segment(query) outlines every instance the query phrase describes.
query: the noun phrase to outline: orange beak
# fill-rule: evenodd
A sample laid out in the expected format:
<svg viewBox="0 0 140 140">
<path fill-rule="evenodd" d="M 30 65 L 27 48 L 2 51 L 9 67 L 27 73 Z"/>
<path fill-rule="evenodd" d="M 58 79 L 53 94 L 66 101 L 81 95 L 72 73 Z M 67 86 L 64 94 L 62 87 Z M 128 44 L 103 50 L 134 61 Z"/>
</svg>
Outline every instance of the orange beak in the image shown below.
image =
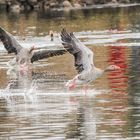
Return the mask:
<svg viewBox="0 0 140 140">
<path fill-rule="evenodd" d="M 115 70 L 120 70 L 121 68 L 119 66 L 115 66 Z"/>
</svg>

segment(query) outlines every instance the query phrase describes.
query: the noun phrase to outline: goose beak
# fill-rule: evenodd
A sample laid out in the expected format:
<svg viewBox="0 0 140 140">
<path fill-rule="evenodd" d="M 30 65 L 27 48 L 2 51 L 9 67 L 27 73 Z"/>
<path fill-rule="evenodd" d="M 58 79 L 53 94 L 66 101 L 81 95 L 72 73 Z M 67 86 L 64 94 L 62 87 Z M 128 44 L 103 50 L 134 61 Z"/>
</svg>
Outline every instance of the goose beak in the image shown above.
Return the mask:
<svg viewBox="0 0 140 140">
<path fill-rule="evenodd" d="M 121 68 L 119 66 L 115 66 L 115 70 L 120 70 Z"/>
</svg>

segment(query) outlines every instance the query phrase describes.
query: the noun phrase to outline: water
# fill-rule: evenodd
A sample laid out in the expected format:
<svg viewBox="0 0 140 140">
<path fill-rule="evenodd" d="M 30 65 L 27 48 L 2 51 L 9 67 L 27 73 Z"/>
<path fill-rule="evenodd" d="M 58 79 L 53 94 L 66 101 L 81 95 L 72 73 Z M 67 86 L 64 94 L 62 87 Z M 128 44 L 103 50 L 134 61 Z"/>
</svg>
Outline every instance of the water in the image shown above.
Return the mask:
<svg viewBox="0 0 140 140">
<path fill-rule="evenodd" d="M 62 27 L 66 27 L 70 31 L 74 31 L 76 36 L 86 45 L 94 51 L 94 62 L 97 67 L 104 68 L 110 64 L 115 64 L 121 67 L 121 72 L 108 72 L 91 84 L 89 86 L 86 95 L 81 86 L 74 90 L 70 91 L 65 88 L 64 84 L 76 74 L 73 64 L 73 57 L 68 54 L 47 59 L 42 60 L 33 64 L 32 69 L 27 75 L 22 75 L 12 70 L 6 65 L 9 60 L 13 58 L 13 55 L 8 54 L 0 42 L 0 128 L 0 140 L 84 140 L 140 140 L 140 121 L 139 112 L 140 90 L 139 86 L 140 80 L 139 76 L 140 72 L 139 62 L 140 56 L 139 46 L 140 44 L 140 28 L 139 23 L 140 15 L 139 6 L 133 6 L 131 7 L 117 8 L 107 9 L 109 8 L 97 9 L 88 9 L 66 12 L 60 11 L 48 13 L 42 13 L 16 14 L 10 13 L 7 15 L 1 11 L 0 16 L 0 26 L 2 26 L 14 35 L 21 44 L 25 47 L 29 47 L 34 45 L 37 49 L 57 49 L 62 48 L 61 42 L 59 34 Z M 51 41 L 48 32 L 51 30 L 55 31 L 55 37 L 53 42 Z"/>
</svg>

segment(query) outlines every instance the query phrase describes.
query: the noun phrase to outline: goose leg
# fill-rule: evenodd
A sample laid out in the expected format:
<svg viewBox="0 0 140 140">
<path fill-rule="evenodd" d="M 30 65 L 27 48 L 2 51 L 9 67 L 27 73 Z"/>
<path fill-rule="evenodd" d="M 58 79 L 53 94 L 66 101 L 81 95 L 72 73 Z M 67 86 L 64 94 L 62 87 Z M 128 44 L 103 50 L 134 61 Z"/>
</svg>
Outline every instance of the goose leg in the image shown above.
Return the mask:
<svg viewBox="0 0 140 140">
<path fill-rule="evenodd" d="M 16 57 L 15 57 L 6 64 L 10 67 L 11 67 L 15 66 L 17 62 L 16 61 Z"/>
<path fill-rule="evenodd" d="M 20 64 L 19 66 L 21 71 L 28 71 L 28 67 L 29 68 L 27 64 L 25 62 L 24 64 Z"/>
<path fill-rule="evenodd" d="M 19 72 L 21 76 L 26 75 L 29 70 L 29 68 L 27 64 L 25 62 L 24 64 L 20 64 L 19 67 Z"/>
<path fill-rule="evenodd" d="M 83 90 L 86 95 L 87 93 L 87 89 L 88 89 L 87 85 L 83 85 Z"/>
<path fill-rule="evenodd" d="M 70 91 L 71 90 L 74 89 L 76 85 L 76 81 L 75 83 L 76 79 L 73 79 L 73 80 L 67 83 L 66 85 Z"/>
</svg>

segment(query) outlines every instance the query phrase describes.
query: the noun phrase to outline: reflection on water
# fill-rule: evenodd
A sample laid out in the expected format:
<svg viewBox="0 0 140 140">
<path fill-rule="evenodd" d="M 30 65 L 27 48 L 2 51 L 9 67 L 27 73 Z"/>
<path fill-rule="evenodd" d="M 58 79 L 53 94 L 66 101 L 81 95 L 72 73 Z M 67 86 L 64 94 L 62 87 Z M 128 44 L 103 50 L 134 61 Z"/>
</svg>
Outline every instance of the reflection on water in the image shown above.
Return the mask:
<svg viewBox="0 0 140 140">
<path fill-rule="evenodd" d="M 127 66 L 125 52 L 126 48 L 122 46 L 117 46 L 119 47 L 114 46 L 110 46 L 109 49 L 110 53 L 109 51 L 109 63 L 111 63 L 112 65 L 112 63 L 121 67 L 121 71 L 117 72 L 110 72 L 108 75 L 110 87 L 117 90 L 119 92 L 118 90 L 120 90 L 121 93 L 125 93 L 127 88 L 128 76 L 126 76 L 127 70 Z"/>
<path fill-rule="evenodd" d="M 27 15 L 10 15 L 0 14 L 1 21 L 0 24 L 15 36 L 20 43 L 25 47 L 29 47 L 35 45 L 37 50 L 43 48 L 52 49 L 62 47 L 59 35 L 61 27 L 67 27 L 69 31 L 74 31 L 76 36 L 81 39 L 83 43 L 93 50 L 94 54 L 94 62 L 97 67 L 104 68 L 110 64 L 115 64 L 121 67 L 121 71 L 107 73 L 89 85 L 87 95 L 82 91 L 81 86 L 72 91 L 68 91 L 64 86 L 68 79 L 71 79 L 76 73 L 73 64 L 73 57 L 68 54 L 36 62 L 32 66 L 32 70 L 24 75 L 14 71 L 8 72 L 9 68 L 6 64 L 9 60 L 13 58 L 13 55 L 7 54 L 1 42 L 0 45 L 0 78 L 0 140 L 13 140 L 26 139 L 39 140 L 43 139 L 68 140 L 95 140 L 112 140 L 139 139 L 140 135 L 139 106 L 139 82 L 139 75 L 140 71 L 139 66 L 139 59 L 140 53 L 139 48 L 140 44 L 139 40 L 140 36 L 139 19 L 139 7 L 135 6 L 130 8 L 98 9 L 85 9 L 82 11 L 72 11 L 67 13 L 61 12 L 60 16 L 54 12 L 42 14 L 40 13 L 31 13 Z M 52 30 L 55 32 L 54 41 L 50 41 L 49 31 Z"/>
</svg>

